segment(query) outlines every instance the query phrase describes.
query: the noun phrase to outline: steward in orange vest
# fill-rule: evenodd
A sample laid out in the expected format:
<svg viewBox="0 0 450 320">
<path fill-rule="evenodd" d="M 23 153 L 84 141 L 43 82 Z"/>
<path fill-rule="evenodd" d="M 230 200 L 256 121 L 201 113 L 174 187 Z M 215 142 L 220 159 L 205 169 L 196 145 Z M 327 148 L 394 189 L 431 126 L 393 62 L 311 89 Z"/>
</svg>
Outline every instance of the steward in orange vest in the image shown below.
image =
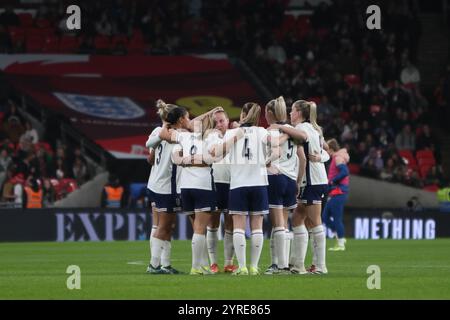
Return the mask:
<svg viewBox="0 0 450 320">
<path fill-rule="evenodd" d="M 102 207 L 105 208 L 121 208 L 122 206 L 124 195 L 124 188 L 119 184 L 119 180 L 115 176 L 111 176 L 110 181 L 107 185 L 105 185 L 102 195 Z"/>
<path fill-rule="evenodd" d="M 35 179 L 32 179 L 30 182 L 31 187 L 27 186 L 23 189 L 25 190 L 24 195 L 25 200 L 24 203 L 24 208 L 31 209 L 43 208 L 43 192 L 42 190 Z"/>
</svg>

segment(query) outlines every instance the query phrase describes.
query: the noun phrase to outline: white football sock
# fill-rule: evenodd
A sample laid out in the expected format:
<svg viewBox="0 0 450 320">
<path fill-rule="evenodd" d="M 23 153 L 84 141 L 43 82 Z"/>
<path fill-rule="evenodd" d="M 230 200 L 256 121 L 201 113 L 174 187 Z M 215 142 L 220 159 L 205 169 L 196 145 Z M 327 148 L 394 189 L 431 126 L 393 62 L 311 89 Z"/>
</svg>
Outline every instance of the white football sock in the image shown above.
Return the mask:
<svg viewBox="0 0 450 320">
<path fill-rule="evenodd" d="M 164 247 L 161 256 L 161 264 L 163 267 L 167 267 L 171 265 L 171 241 L 166 241 L 168 240 L 164 241 Z"/>
<path fill-rule="evenodd" d="M 246 267 L 246 245 L 245 230 L 241 229 L 234 229 L 233 234 L 233 243 L 237 260 L 238 260 L 239 268 L 243 268 Z"/>
<path fill-rule="evenodd" d="M 346 246 L 345 245 L 345 238 L 339 238 L 341 239 L 338 238 L 337 242 L 338 240 L 338 245 L 342 247 Z"/>
<path fill-rule="evenodd" d="M 224 241 L 224 257 L 225 263 L 224 261 L 225 266 L 234 264 L 233 263 L 234 248 L 233 243 L 233 232 L 228 230 L 225 230 Z"/>
<path fill-rule="evenodd" d="M 263 230 L 261 229 L 256 229 L 258 230 L 253 230 L 251 234 L 251 267 L 259 268 L 258 267 L 260 258 L 263 246 L 263 240 L 264 242 L 263 234 Z"/>
<path fill-rule="evenodd" d="M 153 243 L 154 236 L 157 230 L 157 226 L 155 225 L 153 225 L 151 230 L 150 239 L 149 237 L 150 251 L 152 247 L 152 241 Z"/>
<path fill-rule="evenodd" d="M 208 253 L 211 265 L 212 264 L 217 264 L 217 253 L 218 233 L 218 228 L 209 228 L 208 226 L 207 231 L 207 237 L 206 235 Z"/>
<path fill-rule="evenodd" d="M 295 239 L 294 232 L 292 232 L 291 235 L 291 239 L 292 243 L 291 244 L 291 248 L 289 260 L 289 264 L 293 266 L 296 262 L 297 256 L 296 257 L 298 244 L 297 241 Z"/>
<path fill-rule="evenodd" d="M 270 247 L 271 261 L 271 265 L 274 265 L 272 264 L 278 265 L 278 255 L 277 257 L 275 246 L 273 234 L 274 233 L 274 229 L 273 227 L 271 231 L 270 242 Z"/>
<path fill-rule="evenodd" d="M 290 261 L 291 249 L 291 242 L 293 238 L 293 234 L 288 230 L 290 229 L 285 229 L 285 248 L 286 262 L 287 266 L 286 266 L 287 268 Z"/>
<path fill-rule="evenodd" d="M 312 235 L 312 229 L 308 230 L 309 238 L 310 249 L 312 254 L 312 265 L 317 266 L 317 261 L 316 246 L 315 241 Z"/>
<path fill-rule="evenodd" d="M 317 259 L 317 267 L 322 269 L 326 267 L 325 255 L 326 251 L 326 243 L 325 232 L 322 224 L 311 229 L 313 237 L 315 244 Z"/>
<path fill-rule="evenodd" d="M 297 268 L 303 269 L 307 250 L 308 242 L 308 233 L 306 228 L 305 225 L 301 225 L 293 228 L 294 236 L 295 248 L 296 254 L 295 252 L 296 259 L 294 265 Z"/>
<path fill-rule="evenodd" d="M 154 238 L 152 242 L 151 254 L 151 258 L 150 263 L 154 268 L 158 268 L 156 267 L 160 266 L 161 256 L 162 252 L 164 248 L 164 241 L 157 238 Z"/>
<path fill-rule="evenodd" d="M 199 269 L 202 267 L 205 253 L 206 253 L 206 239 L 205 235 L 199 234 L 194 233 L 192 239 L 192 268 Z"/>
<path fill-rule="evenodd" d="M 286 256 L 285 251 L 285 239 L 286 233 L 284 227 L 276 227 L 272 229 L 274 247 L 275 255 L 276 255 L 278 259 L 277 264 L 278 268 L 286 268 L 287 266 Z"/>
</svg>

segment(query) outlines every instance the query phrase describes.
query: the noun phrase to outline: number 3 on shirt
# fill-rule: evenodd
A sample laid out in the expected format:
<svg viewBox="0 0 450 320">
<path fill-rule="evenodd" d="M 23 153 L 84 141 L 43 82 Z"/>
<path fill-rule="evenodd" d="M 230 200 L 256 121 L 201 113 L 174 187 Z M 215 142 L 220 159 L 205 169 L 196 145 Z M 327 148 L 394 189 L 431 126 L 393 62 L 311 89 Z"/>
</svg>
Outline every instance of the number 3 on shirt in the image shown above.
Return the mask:
<svg viewBox="0 0 450 320">
<path fill-rule="evenodd" d="M 161 158 L 163 147 L 163 145 L 161 144 L 159 144 L 158 149 L 158 154 L 156 159 L 156 163 L 158 166 L 161 160 Z"/>
</svg>

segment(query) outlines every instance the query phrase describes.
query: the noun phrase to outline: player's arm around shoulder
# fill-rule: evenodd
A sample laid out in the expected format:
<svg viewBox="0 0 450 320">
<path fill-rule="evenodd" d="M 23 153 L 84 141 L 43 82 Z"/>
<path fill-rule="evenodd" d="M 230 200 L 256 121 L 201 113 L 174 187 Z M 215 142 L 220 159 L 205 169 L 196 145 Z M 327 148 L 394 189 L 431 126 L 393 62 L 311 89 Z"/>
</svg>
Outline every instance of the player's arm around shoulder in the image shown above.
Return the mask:
<svg viewBox="0 0 450 320">
<path fill-rule="evenodd" d="M 244 136 L 244 130 L 241 128 L 235 128 L 237 129 L 228 130 L 225 135 L 222 141 L 220 141 L 216 143 L 210 148 L 211 152 L 210 152 L 213 157 L 215 157 L 216 161 L 220 161 L 225 155 L 229 153 L 234 144 Z"/>
</svg>

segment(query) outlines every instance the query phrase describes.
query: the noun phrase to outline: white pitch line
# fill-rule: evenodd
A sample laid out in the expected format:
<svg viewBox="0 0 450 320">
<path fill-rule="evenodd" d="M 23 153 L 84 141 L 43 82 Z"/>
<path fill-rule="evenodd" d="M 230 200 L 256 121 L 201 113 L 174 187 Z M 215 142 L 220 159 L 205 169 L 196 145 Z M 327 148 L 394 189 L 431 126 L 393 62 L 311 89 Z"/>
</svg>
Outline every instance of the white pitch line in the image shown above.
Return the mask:
<svg viewBox="0 0 450 320">
<path fill-rule="evenodd" d="M 129 261 L 131 262 L 127 262 L 127 264 L 132 265 L 144 265 L 146 264 L 142 261 Z"/>
</svg>

